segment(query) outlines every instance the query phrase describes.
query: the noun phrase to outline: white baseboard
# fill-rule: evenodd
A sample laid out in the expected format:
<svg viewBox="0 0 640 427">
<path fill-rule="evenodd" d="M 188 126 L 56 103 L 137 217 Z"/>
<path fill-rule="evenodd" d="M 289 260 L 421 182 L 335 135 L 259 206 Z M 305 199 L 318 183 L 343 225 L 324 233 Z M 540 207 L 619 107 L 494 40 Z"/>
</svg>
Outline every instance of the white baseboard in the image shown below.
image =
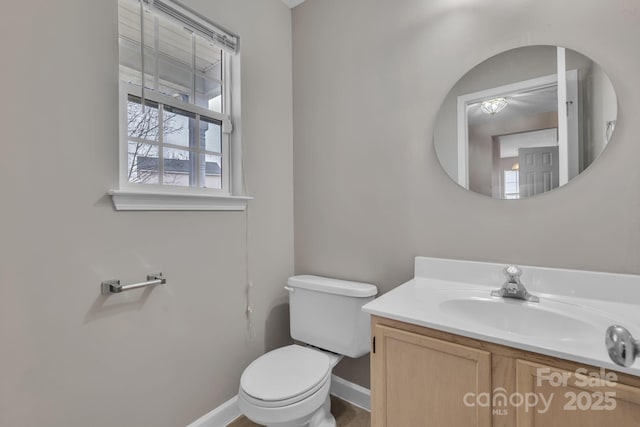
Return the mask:
<svg viewBox="0 0 640 427">
<path fill-rule="evenodd" d="M 370 396 L 370 390 L 336 376 L 332 374 L 332 380 L 330 390 L 331 394 L 345 401 L 368 411 L 371 411 Z M 230 423 L 242 415 L 237 403 L 237 395 L 187 426 L 188 427 L 223 427 Z"/>
<path fill-rule="evenodd" d="M 370 394 L 370 390 L 356 384 L 343 379 L 332 374 L 332 381 L 330 391 L 331 394 L 341 399 L 370 412 L 371 411 Z"/>
<path fill-rule="evenodd" d="M 188 427 L 224 427 L 242 415 L 237 403 L 237 395 L 236 395 L 221 405 L 187 426 Z"/>
</svg>

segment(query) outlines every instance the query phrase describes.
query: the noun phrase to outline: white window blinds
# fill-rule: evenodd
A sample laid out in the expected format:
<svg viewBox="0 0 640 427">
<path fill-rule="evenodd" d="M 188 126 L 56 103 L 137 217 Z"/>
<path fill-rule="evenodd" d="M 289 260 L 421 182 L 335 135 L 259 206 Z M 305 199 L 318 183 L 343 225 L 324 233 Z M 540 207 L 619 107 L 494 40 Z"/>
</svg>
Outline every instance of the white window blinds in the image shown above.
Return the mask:
<svg viewBox="0 0 640 427">
<path fill-rule="evenodd" d="M 175 2 L 166 0 L 119 0 L 119 22 L 120 72 L 121 80 L 178 100 L 224 114 L 222 101 L 224 77 L 223 62 L 237 49 L 238 37 L 215 26 L 206 19 Z"/>
<path fill-rule="evenodd" d="M 142 0 L 145 4 L 149 5 L 157 11 L 163 13 L 181 23 L 190 30 L 197 33 L 206 39 L 212 41 L 221 47 L 233 53 L 237 52 L 238 42 L 238 37 L 229 32 L 224 30 L 207 18 L 190 9 L 176 1 L 146 0 Z"/>
</svg>

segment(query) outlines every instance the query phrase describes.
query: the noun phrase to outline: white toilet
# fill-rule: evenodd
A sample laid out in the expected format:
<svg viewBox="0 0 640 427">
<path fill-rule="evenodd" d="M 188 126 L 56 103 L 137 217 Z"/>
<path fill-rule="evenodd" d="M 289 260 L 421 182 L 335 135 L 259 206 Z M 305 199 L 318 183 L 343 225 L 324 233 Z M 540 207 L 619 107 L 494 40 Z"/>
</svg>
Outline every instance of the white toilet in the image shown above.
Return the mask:
<svg viewBox="0 0 640 427">
<path fill-rule="evenodd" d="M 244 371 L 241 378 L 238 399 L 238 404 L 244 415 L 255 423 L 272 427 L 336 427 L 336 422 L 330 411 L 329 392 L 333 367 L 345 356 L 356 358 L 369 353 L 370 317 L 360 309 L 365 304 L 374 299 L 378 289 L 373 285 L 308 275 L 290 277 L 286 288 L 289 292 L 291 337 L 300 343 L 276 349 L 256 359 Z"/>
</svg>

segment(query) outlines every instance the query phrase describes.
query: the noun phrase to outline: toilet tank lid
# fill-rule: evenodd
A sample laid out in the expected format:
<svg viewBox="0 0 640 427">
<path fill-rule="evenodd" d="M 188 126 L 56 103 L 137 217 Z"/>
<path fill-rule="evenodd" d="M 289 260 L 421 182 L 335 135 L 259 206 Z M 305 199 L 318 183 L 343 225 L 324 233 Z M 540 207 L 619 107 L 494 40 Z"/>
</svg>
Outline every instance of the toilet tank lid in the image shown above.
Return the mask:
<svg viewBox="0 0 640 427">
<path fill-rule="evenodd" d="M 361 298 L 373 296 L 377 294 L 377 287 L 371 284 L 337 279 L 323 277 L 311 275 L 301 275 L 291 277 L 287 280 L 290 287 L 346 296 L 353 297 L 361 297 Z"/>
</svg>

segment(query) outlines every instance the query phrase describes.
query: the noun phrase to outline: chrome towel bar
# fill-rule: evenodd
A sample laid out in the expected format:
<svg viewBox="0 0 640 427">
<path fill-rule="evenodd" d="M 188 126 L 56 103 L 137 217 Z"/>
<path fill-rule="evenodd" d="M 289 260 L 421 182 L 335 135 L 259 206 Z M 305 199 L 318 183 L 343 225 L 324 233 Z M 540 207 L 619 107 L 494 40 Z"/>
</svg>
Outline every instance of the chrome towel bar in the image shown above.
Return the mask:
<svg viewBox="0 0 640 427">
<path fill-rule="evenodd" d="M 103 281 L 101 284 L 101 290 L 103 295 L 107 295 L 115 293 L 121 293 L 121 292 L 145 287 L 158 285 L 167 283 L 165 278 L 164 278 L 162 273 L 155 273 L 147 275 L 147 281 L 133 284 L 122 285 L 118 279 Z"/>
</svg>

